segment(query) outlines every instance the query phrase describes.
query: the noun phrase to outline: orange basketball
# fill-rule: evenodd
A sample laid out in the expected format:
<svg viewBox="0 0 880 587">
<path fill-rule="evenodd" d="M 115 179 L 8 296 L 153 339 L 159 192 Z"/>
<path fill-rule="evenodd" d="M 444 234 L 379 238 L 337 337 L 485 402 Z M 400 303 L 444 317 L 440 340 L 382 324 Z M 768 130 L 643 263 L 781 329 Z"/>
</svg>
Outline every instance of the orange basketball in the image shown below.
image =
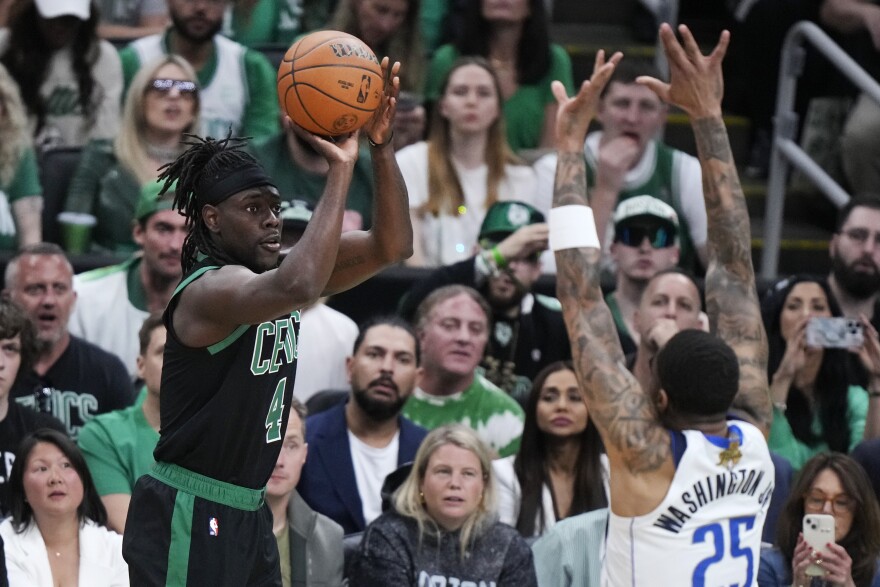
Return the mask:
<svg viewBox="0 0 880 587">
<path fill-rule="evenodd" d="M 293 44 L 286 53 L 279 68 L 277 78 L 277 90 L 281 106 L 293 121 L 314 134 L 335 136 L 355 131 L 366 123 L 380 104 L 384 90 L 381 66 L 372 50 L 357 37 L 340 31 L 326 30 L 308 34 Z"/>
</svg>

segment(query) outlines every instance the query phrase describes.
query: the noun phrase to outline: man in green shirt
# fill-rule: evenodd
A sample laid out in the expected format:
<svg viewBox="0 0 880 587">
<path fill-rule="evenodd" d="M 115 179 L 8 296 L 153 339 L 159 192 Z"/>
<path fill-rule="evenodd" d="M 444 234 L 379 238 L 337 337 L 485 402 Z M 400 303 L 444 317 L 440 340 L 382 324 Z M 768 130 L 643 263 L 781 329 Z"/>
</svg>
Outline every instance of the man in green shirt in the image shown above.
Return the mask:
<svg viewBox="0 0 880 587">
<path fill-rule="evenodd" d="M 279 188 L 282 201 L 304 200 L 313 207 L 317 205 L 326 185 L 329 166 L 325 158 L 293 131 L 286 117 L 282 122 L 283 129 L 280 133 L 254 142 L 250 147 L 251 152 L 263 167 L 268 175 L 274 179 Z M 370 153 L 367 149 L 361 147 L 349 188 L 343 225 L 343 230 L 369 229 L 372 223 L 373 177 Z"/>
<path fill-rule="evenodd" d="M 97 416 L 81 429 L 78 442 L 108 514 L 108 525 L 119 533 L 123 533 L 133 487 L 138 478 L 148 472 L 154 463 L 153 451 L 159 439 L 160 409 L 160 398 L 159 394 L 166 334 L 160 311 L 150 315 L 144 322 L 139 334 L 140 344 L 140 353 L 137 359 L 138 374 L 144 381 L 143 402 L 137 402 L 131 407 Z"/>
<path fill-rule="evenodd" d="M 473 428 L 490 449 L 502 458 L 517 453 L 524 420 L 524 412 L 517 402 L 505 392 L 477 373 L 476 369 L 482 359 L 488 339 L 491 311 L 486 301 L 474 289 L 460 285 L 449 285 L 437 289 L 420 304 L 415 317 L 415 325 L 422 351 L 422 372 L 418 385 L 404 406 L 403 415 L 415 423 L 430 430 L 447 423 L 460 423 Z"/>
</svg>

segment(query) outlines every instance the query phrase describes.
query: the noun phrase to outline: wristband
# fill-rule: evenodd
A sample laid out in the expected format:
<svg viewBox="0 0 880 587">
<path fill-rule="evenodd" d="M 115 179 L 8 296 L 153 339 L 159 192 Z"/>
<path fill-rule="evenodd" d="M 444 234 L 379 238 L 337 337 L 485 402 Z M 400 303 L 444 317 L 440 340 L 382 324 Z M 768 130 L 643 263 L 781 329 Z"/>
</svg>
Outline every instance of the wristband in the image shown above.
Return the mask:
<svg viewBox="0 0 880 587">
<path fill-rule="evenodd" d="M 566 205 L 550 209 L 549 217 L 549 242 L 551 250 L 555 251 L 573 248 L 594 248 L 599 249 L 600 245 L 592 211 L 590 207 L 583 205 Z"/>
<path fill-rule="evenodd" d="M 369 145 L 373 147 L 380 148 L 385 146 L 391 143 L 393 138 L 393 129 L 387 140 L 382 143 L 378 143 L 374 142 L 372 138 L 367 133 L 367 137 Z"/>
<path fill-rule="evenodd" d="M 506 259 L 499 250 L 497 246 L 493 246 L 490 251 L 493 259 L 497 268 L 502 269 L 506 267 L 507 263 Z"/>
</svg>

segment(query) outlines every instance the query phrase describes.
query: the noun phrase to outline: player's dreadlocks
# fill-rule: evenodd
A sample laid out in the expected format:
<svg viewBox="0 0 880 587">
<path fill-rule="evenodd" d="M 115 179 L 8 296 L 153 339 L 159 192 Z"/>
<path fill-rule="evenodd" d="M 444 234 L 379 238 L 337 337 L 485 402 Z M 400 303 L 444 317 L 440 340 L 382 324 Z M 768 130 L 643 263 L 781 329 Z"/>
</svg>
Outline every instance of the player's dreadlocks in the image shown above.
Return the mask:
<svg viewBox="0 0 880 587">
<path fill-rule="evenodd" d="M 230 132 L 225 139 L 217 140 L 210 137 L 204 138 L 188 134 L 182 143 L 190 147 L 174 161 L 162 167 L 158 181 L 163 182 L 160 195 L 174 187 L 175 191 L 173 207 L 186 217 L 188 232 L 182 249 L 181 260 L 184 274 L 195 265 L 199 251 L 222 263 L 236 263 L 214 241 L 202 218 L 201 209 L 206 204 L 216 205 L 235 193 L 259 185 L 272 185 L 270 181 L 254 158 L 242 149 L 249 138 L 232 137 Z"/>
</svg>

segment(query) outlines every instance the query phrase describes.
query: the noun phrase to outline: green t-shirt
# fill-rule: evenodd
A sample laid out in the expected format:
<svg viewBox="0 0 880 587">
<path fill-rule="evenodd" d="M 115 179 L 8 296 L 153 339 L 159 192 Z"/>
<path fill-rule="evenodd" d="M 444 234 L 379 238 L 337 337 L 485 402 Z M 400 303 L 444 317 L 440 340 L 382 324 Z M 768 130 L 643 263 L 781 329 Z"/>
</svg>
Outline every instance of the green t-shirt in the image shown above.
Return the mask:
<svg viewBox="0 0 880 587">
<path fill-rule="evenodd" d="M 251 144 L 251 152 L 272 179 L 279 190 L 282 200 L 287 201 L 298 199 L 305 200 L 316 206 L 326 186 L 326 176 L 312 173 L 296 167 L 290 157 L 284 133 Z M 372 219 L 373 185 L 373 175 L 370 155 L 368 149 L 362 148 L 355 166 L 345 208 L 359 212 L 363 218 L 363 229 L 370 229 Z"/>
<path fill-rule="evenodd" d="M 102 496 L 110 494 L 131 494 L 134 485 L 139 477 L 149 472 L 154 463 L 153 451 L 159 439 L 159 434 L 148 425 L 142 408 L 140 404 L 97 416 L 82 427 L 79 434 L 78 443 L 94 480 L 97 491 Z"/>
<path fill-rule="evenodd" d="M 415 423 L 429 430 L 451 423 L 459 423 L 472 428 L 483 441 L 500 457 L 510 456 L 518 451 L 525 417 L 523 409 L 512 397 L 480 375 L 476 375 L 472 384 L 463 392 L 447 396 L 432 396 L 417 388 L 404 405 L 402 415 Z"/>
<path fill-rule="evenodd" d="M 0 210 L 0 250 L 17 250 L 16 230 L 14 216 L 11 209 L 11 204 L 17 200 L 25 197 L 42 195 L 42 191 L 34 148 L 27 147 L 23 152 L 17 168 L 10 182 L 6 185 L 0 186 L 0 196 L 5 195 L 9 207 L 4 206 L 4 209 Z"/>
<path fill-rule="evenodd" d="M 795 471 L 799 471 L 809 459 L 819 453 L 828 451 L 829 447 L 824 440 L 814 445 L 805 444 L 796 438 L 787 419 L 782 411 L 774 407 L 774 415 L 768 442 L 770 450 L 789 460 Z M 863 439 L 869 400 L 866 390 L 860 386 L 853 385 L 848 388 L 847 397 L 847 417 L 850 434 L 848 453 Z M 815 412 L 812 427 L 812 432 L 821 438 L 823 434 L 823 428 L 818 412 Z"/>
<path fill-rule="evenodd" d="M 224 30 L 225 35 L 246 46 L 251 47 L 266 45 L 290 46 L 298 35 L 324 27 L 329 20 L 331 11 L 331 2 L 327 0 L 258 0 L 247 22 L 238 15 L 233 14 L 228 30 Z"/>
<path fill-rule="evenodd" d="M 520 85 L 516 92 L 505 101 L 503 106 L 508 144 L 515 151 L 538 148 L 540 143 L 544 122 L 544 109 L 548 103 L 556 103 L 550 87 L 553 80 L 560 80 L 570 96 L 574 90 L 573 75 L 571 61 L 564 48 L 556 44 L 550 44 L 551 58 L 550 67 L 547 73 L 536 85 Z M 439 99 L 444 78 L 459 55 L 458 51 L 451 43 L 440 47 L 434 54 L 427 74 L 425 95 L 427 100 L 435 102 Z"/>
</svg>

